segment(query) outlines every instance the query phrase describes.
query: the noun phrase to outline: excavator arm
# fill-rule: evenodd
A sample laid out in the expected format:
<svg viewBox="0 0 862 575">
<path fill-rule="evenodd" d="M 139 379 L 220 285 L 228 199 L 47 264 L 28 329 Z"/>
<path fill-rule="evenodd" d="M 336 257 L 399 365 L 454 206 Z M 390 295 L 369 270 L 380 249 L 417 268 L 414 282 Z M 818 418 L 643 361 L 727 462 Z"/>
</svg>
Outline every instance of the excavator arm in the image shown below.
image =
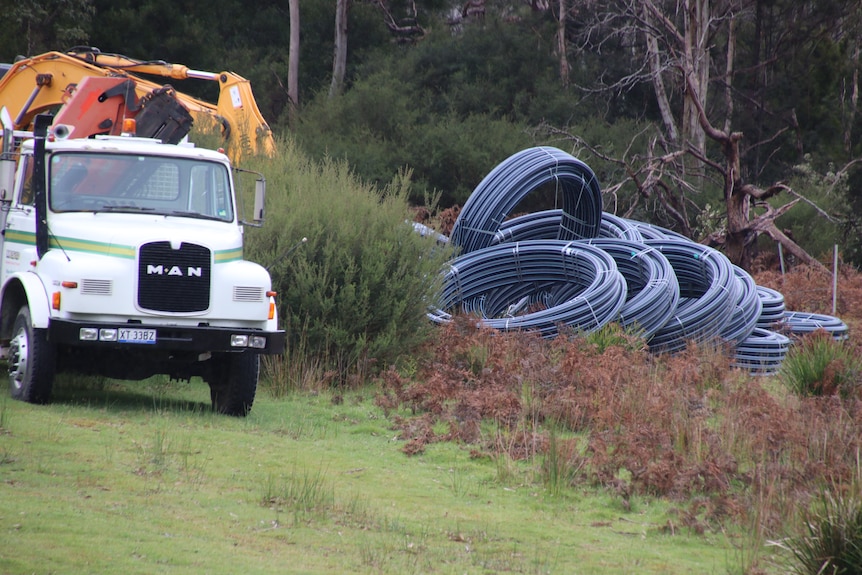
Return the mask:
<svg viewBox="0 0 862 575">
<path fill-rule="evenodd" d="M 175 96 L 190 113 L 198 129 L 204 131 L 220 129 L 229 155 L 237 162 L 245 152 L 271 154 L 276 150 L 271 130 L 259 111 L 248 80 L 231 72 L 214 73 L 192 70 L 185 66 L 161 61 L 141 61 L 114 54 L 104 54 L 94 48 L 67 52 L 49 52 L 15 62 L 0 79 L 0 107 L 5 106 L 13 116 L 14 128 L 19 131 L 29 129 L 36 115 L 57 109 L 69 101 L 78 84 L 88 77 L 119 77 L 133 81 L 137 98 L 143 98 L 164 87 L 136 74 L 145 74 L 178 80 L 199 79 L 216 82 L 219 87 L 218 104 L 212 104 L 176 91 Z"/>
</svg>

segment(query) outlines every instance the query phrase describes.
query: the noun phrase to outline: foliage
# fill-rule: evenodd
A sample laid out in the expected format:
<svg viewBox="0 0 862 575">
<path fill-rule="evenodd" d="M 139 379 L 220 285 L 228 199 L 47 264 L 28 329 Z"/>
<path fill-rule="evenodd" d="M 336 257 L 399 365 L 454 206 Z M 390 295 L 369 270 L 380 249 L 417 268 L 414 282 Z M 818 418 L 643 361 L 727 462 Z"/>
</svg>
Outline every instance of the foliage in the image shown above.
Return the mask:
<svg viewBox="0 0 862 575">
<path fill-rule="evenodd" d="M 804 338 L 792 347 L 782 365 L 780 375 L 785 385 L 795 393 L 804 396 L 820 396 L 839 395 L 844 398 L 857 397 L 862 379 L 862 360 L 856 354 L 856 350 L 844 342 L 835 342 L 828 333 L 818 332 Z"/>
<path fill-rule="evenodd" d="M 420 206 L 426 194 L 439 192 L 441 205 L 463 204 L 473 189 L 495 165 L 513 153 L 529 145 L 530 140 L 523 127 L 482 114 L 459 118 L 454 115 L 424 115 L 394 81 L 387 81 L 385 74 L 365 80 L 360 80 L 345 94 L 306 109 L 296 137 L 303 147 L 315 157 L 329 157 L 349 160 L 351 167 L 363 178 L 382 187 L 401 169 L 409 168 L 415 176 L 411 200 Z"/>
<path fill-rule="evenodd" d="M 817 499 L 804 516 L 804 534 L 793 535 L 781 544 L 791 552 L 790 572 L 798 575 L 847 574 L 862 572 L 862 501 L 857 486 L 851 492 L 844 492 L 827 489 L 822 490 Z"/>
<path fill-rule="evenodd" d="M 572 116 L 571 96 L 556 83 L 551 52 L 531 41 L 532 31 L 490 17 L 484 25 L 467 27 L 453 36 L 435 28 L 420 45 L 401 49 L 396 58 L 391 52 L 376 51 L 360 67 L 350 90 L 335 99 L 322 92 L 304 108 L 296 139 L 314 157 L 345 158 L 362 178 L 383 185 L 402 167 L 409 167 L 415 175 L 415 203 L 426 193 L 440 192 L 442 207 L 464 203 L 470 192 L 492 168 L 511 154 L 535 143 L 526 128 L 546 118 L 561 121 Z M 541 18 L 534 16 L 536 25 L 543 26 Z"/>
<path fill-rule="evenodd" d="M 301 153 L 291 141 L 279 142 L 280 155 L 270 160 L 257 158 L 268 181 L 268 220 L 264 229 L 247 232 L 247 256 L 269 267 L 278 294 L 282 323 L 289 336 L 291 349 L 310 351 L 325 369 L 335 369 L 338 377 L 380 369 L 422 341 L 427 333 L 425 309 L 436 285 L 438 271 L 448 252 L 430 239 L 413 232 L 407 200 L 410 174 L 402 173 L 381 191 L 356 179 L 345 163 L 332 160 L 314 163 Z"/>
<path fill-rule="evenodd" d="M 83 44 L 87 42 L 95 12 L 93 0 L 16 0 L 16 2 L 2 2 L 3 25 L 0 29 L 0 60 L 9 62 L 18 55 L 28 56 L 51 50 L 61 50 L 76 44 Z"/>
<path fill-rule="evenodd" d="M 862 171 L 858 166 L 854 166 L 848 170 L 848 182 L 844 197 L 846 201 L 844 208 L 841 212 L 844 217 L 842 228 L 842 253 L 847 262 L 853 264 L 858 268 L 862 268 Z"/>
<path fill-rule="evenodd" d="M 609 348 L 618 347 L 631 352 L 638 352 L 646 350 L 646 345 L 643 339 L 638 334 L 636 328 L 625 329 L 617 323 L 610 323 L 603 326 L 599 329 L 582 336 L 584 344 L 588 346 L 593 346 L 596 353 L 600 355 L 605 353 Z"/>
<path fill-rule="evenodd" d="M 758 65 L 740 68 L 733 85 L 755 105 L 737 105 L 734 110 L 738 127 L 751 142 L 752 147 L 745 160 L 747 172 L 767 180 L 778 180 L 786 177 L 788 167 L 801 162 L 804 154 L 813 154 L 820 160 L 831 160 L 843 164 L 842 138 L 847 120 L 847 85 L 852 75 L 853 29 L 859 25 L 857 7 L 843 1 L 817 2 L 799 2 L 792 0 L 780 0 L 738 21 L 739 54 L 746 54 Z"/>
<path fill-rule="evenodd" d="M 408 52 L 400 60 L 375 64 L 391 67 L 404 82 L 410 93 L 424 96 L 429 111 L 438 114 L 454 113 L 458 118 L 481 113 L 512 120 L 536 123 L 542 119 L 560 121 L 572 114 L 571 105 L 566 106 L 565 116 L 548 116 L 547 104 L 559 98 L 569 103 L 569 97 L 558 83 L 552 48 L 551 20 L 545 15 L 539 13 L 525 16 L 516 27 L 499 17 L 488 17 L 480 24 L 466 27 L 452 35 L 444 29 L 434 34 Z"/>
<path fill-rule="evenodd" d="M 482 95 L 485 106 L 468 106 L 460 98 L 471 98 L 462 92 L 460 96 L 442 92 L 448 81 L 440 78 L 434 80 L 410 75 L 406 67 L 415 65 L 420 69 L 428 68 L 420 53 L 409 51 L 405 62 L 375 70 L 355 81 L 351 89 L 340 97 L 330 98 L 322 94 L 304 110 L 301 124 L 297 130 L 297 140 L 315 157 L 345 158 L 362 178 L 383 185 L 401 168 L 408 167 L 415 173 L 414 202 L 419 203 L 424 194 L 440 192 L 442 206 L 463 204 L 471 191 L 495 165 L 513 153 L 532 144 L 525 125 L 508 119 L 506 113 L 492 107 L 486 95 L 494 93 L 504 95 L 497 87 L 475 84 L 468 88 Z M 460 89 L 464 89 L 465 77 L 458 75 Z M 428 82 L 441 82 L 435 90 L 428 87 Z M 458 61 L 451 63 L 452 70 L 460 70 Z M 514 111 L 509 103 L 504 110 Z"/>
<path fill-rule="evenodd" d="M 756 263 L 756 267 L 765 265 L 768 269 L 755 269 L 758 284 L 777 290 L 784 295 L 786 310 L 836 315 L 848 322 L 852 329 L 858 319 L 859 311 L 862 307 L 862 284 L 858 270 L 851 266 L 843 265 L 837 271 L 837 291 L 835 299 L 835 306 L 833 310 L 833 273 L 831 269 L 801 265 L 795 265 L 784 274 L 777 270 L 778 266 L 777 256 L 773 253 L 764 256 Z M 855 344 L 855 339 L 851 338 L 850 342 Z"/>
<path fill-rule="evenodd" d="M 801 162 L 792 167 L 792 176 L 788 182 L 795 194 L 791 196 L 781 194 L 774 203 L 776 206 L 801 197 L 803 201 L 777 220 L 780 226 L 790 230 L 794 239 L 808 250 L 814 257 L 828 256 L 840 239 L 840 230 L 839 221 L 846 209 L 846 202 L 848 191 L 848 181 L 847 174 L 829 163 L 821 166 L 816 165 L 812 155 L 806 154 Z"/>
<path fill-rule="evenodd" d="M 194 69 L 216 72 L 227 70 L 235 72 L 251 81 L 257 103 L 263 115 L 273 127 L 286 117 L 288 102 L 286 89 L 289 36 L 289 19 L 287 3 L 267 1 L 256 2 L 253 10 L 238 0 L 216 0 L 205 3 L 180 3 L 157 0 L 138 2 L 127 0 L 92 0 L 95 12 L 89 36 L 89 43 L 107 52 L 116 52 L 140 59 L 157 59 L 182 64 Z M 302 32 L 300 63 L 300 102 L 311 98 L 314 93 L 328 85 L 332 66 L 334 27 L 334 2 L 311 0 L 301 4 L 300 21 Z M 349 21 L 351 58 L 348 70 L 351 75 L 357 62 L 365 58 L 365 53 L 387 43 L 389 35 L 377 12 L 368 4 L 357 3 L 351 8 Z M 172 81 L 177 89 L 213 102 L 219 95 L 210 82 L 196 80 Z M 63 42 L 60 46 L 49 45 L 48 49 L 66 49 L 69 45 Z"/>
</svg>

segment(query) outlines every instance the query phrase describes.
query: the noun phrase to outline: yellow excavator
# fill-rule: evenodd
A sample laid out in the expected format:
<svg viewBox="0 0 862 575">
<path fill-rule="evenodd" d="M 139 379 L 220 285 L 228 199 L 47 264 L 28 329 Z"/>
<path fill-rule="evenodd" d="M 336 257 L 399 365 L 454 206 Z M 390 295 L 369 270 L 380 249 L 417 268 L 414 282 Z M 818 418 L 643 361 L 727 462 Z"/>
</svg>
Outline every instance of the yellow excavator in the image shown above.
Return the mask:
<svg viewBox="0 0 862 575">
<path fill-rule="evenodd" d="M 236 162 L 246 153 L 273 155 L 275 148 L 272 131 L 262 116 L 253 95 L 249 81 L 231 72 L 216 73 L 193 70 L 183 65 L 168 63 L 160 60 L 142 61 L 116 54 L 104 53 L 95 48 L 86 47 L 62 52 L 54 51 L 16 61 L 0 76 L 0 108 L 5 107 L 13 115 L 14 130 L 29 130 L 36 115 L 57 110 L 70 100 L 77 87 L 84 79 L 92 77 L 109 77 L 130 80 L 138 99 L 148 98 L 154 92 L 168 88 L 191 116 L 198 131 L 220 131 L 227 153 Z M 219 87 L 218 104 L 212 104 L 192 97 L 138 76 L 138 74 L 164 77 L 177 80 L 199 79 L 217 82 Z"/>
</svg>

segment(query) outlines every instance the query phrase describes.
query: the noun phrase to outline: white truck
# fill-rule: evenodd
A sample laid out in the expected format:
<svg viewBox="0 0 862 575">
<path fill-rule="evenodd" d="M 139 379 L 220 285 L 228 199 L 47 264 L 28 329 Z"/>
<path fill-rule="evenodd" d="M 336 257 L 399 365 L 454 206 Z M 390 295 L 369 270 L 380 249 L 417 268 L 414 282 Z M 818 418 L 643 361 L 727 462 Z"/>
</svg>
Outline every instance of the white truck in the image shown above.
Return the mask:
<svg viewBox="0 0 862 575">
<path fill-rule="evenodd" d="M 31 135 L 13 131 L 4 109 L 3 153 L 0 159 L 0 354 L 7 362 L 12 398 L 33 403 L 50 402 L 55 373 L 81 373 L 138 381 L 161 373 L 182 381 L 198 375 L 209 384 L 213 409 L 222 414 L 247 416 L 254 400 L 260 370 L 259 355 L 282 353 L 286 335 L 279 329 L 271 279 L 265 267 L 243 259 L 243 226 L 262 224 L 264 187 L 262 175 L 255 184 L 253 218 L 242 221 L 229 159 L 222 153 L 183 144 L 124 135 L 68 138 L 69 126 L 53 125 L 49 116 L 40 116 Z"/>
</svg>

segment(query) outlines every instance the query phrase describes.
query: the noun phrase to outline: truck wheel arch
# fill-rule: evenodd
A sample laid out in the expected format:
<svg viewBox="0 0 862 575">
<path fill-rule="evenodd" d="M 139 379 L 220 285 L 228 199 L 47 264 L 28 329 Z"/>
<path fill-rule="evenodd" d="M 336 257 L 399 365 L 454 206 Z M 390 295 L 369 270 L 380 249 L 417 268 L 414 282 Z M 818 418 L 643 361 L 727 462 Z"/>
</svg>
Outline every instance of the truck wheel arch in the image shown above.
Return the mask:
<svg viewBox="0 0 862 575">
<path fill-rule="evenodd" d="M 26 273 L 19 273 L 12 276 L 3 287 L 0 296 L 0 338 L 7 338 L 11 336 L 11 331 L 19 310 L 24 304 L 29 306 L 33 327 L 43 329 L 48 327 L 50 318 L 50 311 L 47 294 L 42 283 L 34 274 Z"/>
</svg>

